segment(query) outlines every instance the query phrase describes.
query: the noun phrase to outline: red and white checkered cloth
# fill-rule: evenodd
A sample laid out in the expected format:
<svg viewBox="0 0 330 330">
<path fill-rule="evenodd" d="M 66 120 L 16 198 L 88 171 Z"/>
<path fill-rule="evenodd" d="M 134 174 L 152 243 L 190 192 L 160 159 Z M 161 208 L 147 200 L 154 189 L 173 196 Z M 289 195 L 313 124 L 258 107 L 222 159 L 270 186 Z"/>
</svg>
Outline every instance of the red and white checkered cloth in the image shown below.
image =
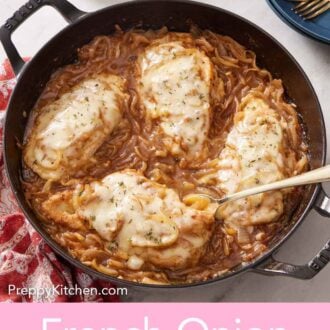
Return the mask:
<svg viewBox="0 0 330 330">
<path fill-rule="evenodd" d="M 7 59 L 0 67 L 0 189 L 0 302 L 85 302 L 89 301 L 108 302 L 119 302 L 118 296 L 106 295 L 101 295 L 101 289 L 105 287 L 110 288 L 114 286 L 110 283 L 94 279 L 80 270 L 71 267 L 57 257 L 51 249 L 34 230 L 22 214 L 10 189 L 4 168 L 2 149 L 3 118 L 9 98 L 16 81 L 11 67 Z M 94 295 L 87 295 L 79 294 L 68 296 L 57 294 L 56 290 L 49 294 L 53 287 L 82 288 L 97 288 L 100 294 Z M 26 295 L 13 293 L 9 294 L 9 285 L 18 289 L 32 289 L 30 293 L 39 288 L 43 289 L 44 295 Z M 50 289 L 46 294 L 45 287 Z"/>
</svg>

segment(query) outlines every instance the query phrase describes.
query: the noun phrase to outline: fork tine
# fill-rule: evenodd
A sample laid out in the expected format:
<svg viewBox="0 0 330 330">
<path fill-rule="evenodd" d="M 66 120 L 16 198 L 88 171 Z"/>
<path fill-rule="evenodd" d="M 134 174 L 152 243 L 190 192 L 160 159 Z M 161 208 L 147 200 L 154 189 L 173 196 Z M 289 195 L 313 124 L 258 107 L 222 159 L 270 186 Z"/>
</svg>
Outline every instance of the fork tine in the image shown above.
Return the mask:
<svg viewBox="0 0 330 330">
<path fill-rule="evenodd" d="M 317 11 L 311 14 L 304 17 L 304 20 L 308 20 L 316 17 L 322 14 L 328 10 L 330 9 L 330 2 L 328 2 L 325 6 L 321 8 Z"/>
<path fill-rule="evenodd" d="M 323 0 L 314 0 L 309 2 L 308 2 L 303 5 L 299 6 L 299 8 L 297 8 L 298 6 L 294 8 L 295 13 L 300 13 L 310 8 L 315 6 L 316 5 Z"/>
<path fill-rule="evenodd" d="M 319 9 L 328 3 L 328 0 L 322 0 L 322 1 L 313 6 L 308 9 L 302 11 L 301 10 L 299 14 L 305 16 L 311 14 L 315 11 Z"/>
<path fill-rule="evenodd" d="M 303 7 L 304 7 L 312 2 L 314 2 L 314 0 L 307 1 L 307 0 L 305 1 L 300 3 L 293 7 L 291 10 L 295 11 Z"/>
<path fill-rule="evenodd" d="M 301 15 L 305 16 L 311 14 L 315 11 L 319 9 L 328 3 L 328 0 L 323 0 L 317 4 L 306 10 L 301 11 L 300 14 Z"/>
</svg>

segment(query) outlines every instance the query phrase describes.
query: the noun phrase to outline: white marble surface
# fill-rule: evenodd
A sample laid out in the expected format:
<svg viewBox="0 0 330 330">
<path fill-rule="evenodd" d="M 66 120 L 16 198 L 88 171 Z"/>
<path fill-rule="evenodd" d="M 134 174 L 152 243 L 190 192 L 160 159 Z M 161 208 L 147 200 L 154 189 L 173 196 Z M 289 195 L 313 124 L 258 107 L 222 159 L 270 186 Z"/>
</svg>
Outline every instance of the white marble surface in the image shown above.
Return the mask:
<svg viewBox="0 0 330 330">
<path fill-rule="evenodd" d="M 277 302 L 286 301 L 330 301 L 330 264 L 311 281 L 303 281 L 281 277 L 268 277 L 252 273 L 247 273 L 221 283 L 181 290 L 168 289 L 159 291 L 151 290 L 137 290 L 129 289 L 129 296 L 124 300 L 131 301 L 273 301 Z M 330 46 L 311 40 L 289 28 L 272 12 L 264 0 L 214 0 L 204 2 L 219 6 L 239 14 L 257 24 L 270 33 L 282 43 L 295 57 L 304 69 L 311 80 L 321 103 L 329 136 L 330 127 Z M 299 229 L 281 248 L 276 257 L 283 261 L 299 263 L 304 263 L 312 257 L 330 237 L 330 219 L 323 218 L 314 211 L 312 211 Z M 23 56 L 31 56 L 53 35 L 66 25 L 64 21 L 52 8 L 44 8 L 16 31 L 13 38 Z M 0 0 L 0 24 L 22 5 L 26 0 Z M 83 10 L 91 11 L 122 1 L 90 0 L 72 0 L 71 2 Z M 330 163 L 330 142 L 328 137 L 328 163 Z M 0 46 L 0 61 L 5 57 L 4 52 Z M 330 194 L 330 185 L 325 187 Z"/>
</svg>

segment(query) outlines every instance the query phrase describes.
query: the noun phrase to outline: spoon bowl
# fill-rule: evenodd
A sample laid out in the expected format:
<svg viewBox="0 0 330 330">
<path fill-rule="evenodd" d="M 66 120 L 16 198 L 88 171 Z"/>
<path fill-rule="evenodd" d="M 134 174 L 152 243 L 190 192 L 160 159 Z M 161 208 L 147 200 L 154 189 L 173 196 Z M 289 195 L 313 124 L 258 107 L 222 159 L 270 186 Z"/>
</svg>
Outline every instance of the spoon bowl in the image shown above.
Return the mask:
<svg viewBox="0 0 330 330">
<path fill-rule="evenodd" d="M 212 202 L 216 203 L 219 205 L 215 213 L 215 218 L 218 220 L 219 216 L 218 212 L 222 204 L 229 202 L 235 201 L 246 197 L 270 191 L 287 188 L 309 184 L 312 184 L 330 181 L 330 165 L 326 165 L 326 166 L 289 178 L 271 183 L 260 185 L 222 197 L 223 198 L 215 198 L 209 195 L 205 194 L 196 194 L 201 197 L 207 198 Z"/>
</svg>

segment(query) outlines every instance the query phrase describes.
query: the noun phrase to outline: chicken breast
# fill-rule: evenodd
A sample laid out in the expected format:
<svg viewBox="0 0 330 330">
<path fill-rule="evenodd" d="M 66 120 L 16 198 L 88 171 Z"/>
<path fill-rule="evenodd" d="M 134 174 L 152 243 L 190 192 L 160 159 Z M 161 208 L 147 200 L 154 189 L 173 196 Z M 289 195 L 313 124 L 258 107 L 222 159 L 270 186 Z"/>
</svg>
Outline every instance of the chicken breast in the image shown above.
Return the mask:
<svg viewBox="0 0 330 330">
<path fill-rule="evenodd" d="M 127 96 L 124 91 L 124 81 L 119 77 L 112 75 L 100 75 L 81 82 L 70 91 L 64 94 L 60 98 L 41 109 L 36 119 L 24 149 L 24 161 L 32 170 L 45 180 L 60 180 L 89 164 L 93 155 L 117 125 L 122 115 L 123 104 Z"/>
<path fill-rule="evenodd" d="M 285 142 L 284 136 L 287 125 L 286 121 L 262 99 L 249 96 L 242 102 L 240 110 L 235 116 L 233 128 L 228 135 L 225 146 L 220 154 L 218 163 L 219 169 L 217 176 L 219 186 L 227 195 L 256 186 L 273 182 L 284 178 L 284 165 L 285 155 L 283 146 Z M 245 226 L 251 226 L 269 223 L 277 220 L 283 214 L 284 200 L 284 191 L 274 191 L 273 192 L 260 194 L 224 204 L 218 213 L 224 221 L 227 226 L 235 229 Z"/>
<path fill-rule="evenodd" d="M 213 209 L 208 209 L 206 205 L 204 210 L 198 210 L 188 206 L 181 202 L 177 193 L 173 190 L 147 179 L 133 170 L 126 170 L 108 175 L 101 181 L 96 181 L 86 185 L 78 186 L 74 192 L 62 192 L 51 197 L 48 201 L 44 202 L 43 209 L 52 220 L 63 225 L 76 229 L 85 226 L 86 220 L 108 244 L 110 250 L 123 252 L 128 255 L 127 266 L 133 269 L 139 269 L 145 262 L 158 267 L 172 269 L 181 269 L 195 265 L 203 254 L 207 243 L 212 232 L 214 220 Z"/>
<path fill-rule="evenodd" d="M 140 76 L 139 89 L 140 99 L 146 110 L 147 116 L 158 122 L 161 132 L 164 136 L 163 141 L 167 149 L 175 156 L 184 155 L 190 158 L 198 158 L 203 150 L 210 126 L 210 90 L 214 75 L 214 68 L 208 56 L 200 49 L 185 45 L 182 41 L 167 41 L 157 40 L 148 47 L 138 60 Z"/>
</svg>

